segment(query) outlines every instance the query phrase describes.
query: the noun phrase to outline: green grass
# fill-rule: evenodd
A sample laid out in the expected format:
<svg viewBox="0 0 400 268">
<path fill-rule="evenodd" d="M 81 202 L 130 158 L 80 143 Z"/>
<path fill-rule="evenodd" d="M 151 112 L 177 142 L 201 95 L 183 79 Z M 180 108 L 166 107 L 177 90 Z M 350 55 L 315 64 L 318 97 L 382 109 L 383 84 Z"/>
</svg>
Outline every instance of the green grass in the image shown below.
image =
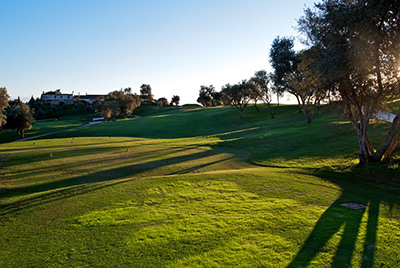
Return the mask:
<svg viewBox="0 0 400 268">
<path fill-rule="evenodd" d="M 92 117 L 99 117 L 99 114 L 93 114 L 91 115 L 71 115 L 60 117 L 56 119 L 45 119 L 36 121 L 31 129 L 24 131 L 25 135 L 24 134 L 25 138 L 33 137 L 49 133 L 62 131 L 76 127 L 85 125 L 92 121 Z M 21 139 L 21 137 L 17 135 L 17 131 L 15 130 L 5 129 L 0 134 L 0 143 L 3 143 L 15 141 Z"/>
<path fill-rule="evenodd" d="M 359 167 L 356 162 L 357 144 L 355 132 L 346 121 L 338 120 L 335 114 L 325 111 L 315 115 L 313 125 L 307 125 L 303 114 L 297 113 L 294 106 L 279 107 L 277 118 L 270 120 L 265 106 L 258 114 L 253 107 L 246 108 L 243 120 L 237 120 L 237 110 L 229 108 L 205 108 L 191 107 L 141 107 L 135 112 L 140 118 L 120 120 L 56 134 L 38 140 L 0 145 L 0 242 L 0 267 L 309 267 L 398 267 L 400 260 L 400 221 L 399 169 L 395 166 L 374 165 L 367 168 Z M 371 129 L 371 140 L 380 141 L 390 124 L 381 123 Z M 367 206 L 365 210 L 357 211 L 341 206 L 348 202 L 357 202 Z"/>
</svg>

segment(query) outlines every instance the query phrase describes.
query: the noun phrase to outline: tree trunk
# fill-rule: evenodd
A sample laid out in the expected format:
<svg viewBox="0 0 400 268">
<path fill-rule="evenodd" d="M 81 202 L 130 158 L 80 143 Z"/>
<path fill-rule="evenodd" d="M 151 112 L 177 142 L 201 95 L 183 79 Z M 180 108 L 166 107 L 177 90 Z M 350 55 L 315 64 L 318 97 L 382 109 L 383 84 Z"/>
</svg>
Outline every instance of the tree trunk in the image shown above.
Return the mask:
<svg viewBox="0 0 400 268">
<path fill-rule="evenodd" d="M 361 164 L 368 165 L 372 162 L 373 162 L 370 154 L 369 153 L 370 149 L 369 151 L 368 145 L 369 141 L 366 134 L 366 129 L 364 125 L 360 122 L 357 126 L 357 130 L 359 145 L 360 150 L 358 154 L 358 156 Z"/>
<path fill-rule="evenodd" d="M 271 119 L 274 119 L 274 116 L 279 105 L 279 97 L 277 97 L 277 104 L 274 109 L 273 111 L 270 104 L 270 102 L 268 102 L 269 112 L 270 110 Z"/>
<path fill-rule="evenodd" d="M 393 140 L 391 144 L 385 154 L 384 159 L 388 161 L 389 161 L 396 147 L 399 142 L 400 138 L 400 131 L 395 138 Z"/>
<path fill-rule="evenodd" d="M 271 115 L 271 119 L 274 119 L 274 112 L 272 112 L 272 109 L 270 103 L 266 104 L 268 105 L 270 114 Z"/>
<path fill-rule="evenodd" d="M 304 112 L 306 116 L 307 122 L 307 124 L 311 124 L 312 122 L 312 118 L 311 114 L 307 108 L 308 107 L 304 107 Z"/>
<path fill-rule="evenodd" d="M 238 117 L 239 120 L 242 119 L 242 110 L 239 110 L 240 114 L 239 115 L 239 119 Z"/>
<path fill-rule="evenodd" d="M 394 119 L 390 130 L 386 138 L 378 148 L 374 155 L 374 160 L 379 161 L 380 161 L 385 152 L 388 152 L 390 153 L 389 154 L 387 153 L 387 158 L 385 154 L 385 159 L 389 159 L 395 148 L 398 142 L 398 137 L 400 134 L 398 132 L 400 128 L 400 106 L 397 114 Z M 389 152 L 389 150 L 389 149 L 393 151 Z"/>
<path fill-rule="evenodd" d="M 369 138 L 368 133 L 366 130 L 365 135 L 365 141 L 368 151 L 369 155 L 373 155 L 374 153 L 373 145 L 372 144 Z"/>
<path fill-rule="evenodd" d="M 298 95 L 295 95 L 297 99 L 298 103 L 299 111 L 300 114 L 302 111 L 302 107 L 300 99 Z"/>
<path fill-rule="evenodd" d="M 255 103 L 255 108 L 258 113 L 259 111 L 259 110 L 257 106 L 257 100 Z"/>
</svg>

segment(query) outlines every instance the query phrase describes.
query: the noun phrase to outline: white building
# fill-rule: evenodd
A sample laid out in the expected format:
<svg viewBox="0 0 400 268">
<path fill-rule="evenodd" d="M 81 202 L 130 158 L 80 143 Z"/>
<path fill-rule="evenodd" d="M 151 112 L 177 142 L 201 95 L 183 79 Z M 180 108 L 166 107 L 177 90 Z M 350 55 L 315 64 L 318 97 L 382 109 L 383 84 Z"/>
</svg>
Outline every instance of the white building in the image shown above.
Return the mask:
<svg viewBox="0 0 400 268">
<path fill-rule="evenodd" d="M 65 103 L 66 104 L 73 104 L 73 100 L 74 98 L 73 93 L 69 94 L 62 94 L 60 90 L 56 90 L 56 91 L 43 92 L 41 96 L 41 98 L 42 102 L 46 103 L 50 102 L 53 105 L 58 105 L 61 101 Z"/>
</svg>

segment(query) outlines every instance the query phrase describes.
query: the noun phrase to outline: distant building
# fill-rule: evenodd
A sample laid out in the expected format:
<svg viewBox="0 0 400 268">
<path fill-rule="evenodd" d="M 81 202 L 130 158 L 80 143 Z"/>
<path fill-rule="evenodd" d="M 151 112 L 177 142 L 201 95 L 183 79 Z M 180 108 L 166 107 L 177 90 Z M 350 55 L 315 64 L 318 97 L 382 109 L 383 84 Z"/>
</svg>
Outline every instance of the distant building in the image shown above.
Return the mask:
<svg viewBox="0 0 400 268">
<path fill-rule="evenodd" d="M 90 102 L 94 103 L 98 101 L 98 99 L 104 100 L 104 95 L 89 95 L 87 94 L 83 95 L 77 94 L 79 95 L 73 95 L 74 91 L 70 94 L 66 94 L 62 93 L 60 89 L 58 89 L 54 91 L 44 92 L 42 93 L 41 98 L 42 103 L 51 103 L 51 105 L 57 105 L 61 102 L 63 102 L 66 104 L 73 104 L 75 100 L 75 102 L 86 103 Z"/>
<path fill-rule="evenodd" d="M 57 89 L 59 90 L 54 91 L 50 91 L 45 93 L 44 90 L 41 96 L 41 101 L 44 103 L 50 103 L 53 105 L 58 105 L 61 101 L 65 103 L 66 104 L 73 104 L 73 101 L 74 97 L 72 93 L 70 94 L 65 94 L 61 93 L 61 90 Z"/>
</svg>

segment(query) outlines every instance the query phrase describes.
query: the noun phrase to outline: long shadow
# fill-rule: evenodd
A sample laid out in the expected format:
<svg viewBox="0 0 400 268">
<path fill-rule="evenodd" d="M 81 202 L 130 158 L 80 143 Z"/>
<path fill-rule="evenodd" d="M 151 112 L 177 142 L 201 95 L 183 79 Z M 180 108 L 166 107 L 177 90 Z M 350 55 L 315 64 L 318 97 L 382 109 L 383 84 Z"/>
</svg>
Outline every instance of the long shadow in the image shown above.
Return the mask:
<svg viewBox="0 0 400 268">
<path fill-rule="evenodd" d="M 94 184 L 82 184 L 67 188 L 57 189 L 54 191 L 42 193 L 33 197 L 23 199 L 12 202 L 6 204 L 0 205 L 0 216 L 5 216 L 17 212 L 21 210 L 25 210 L 36 206 L 50 203 L 55 202 L 60 200 L 64 200 L 71 197 L 83 195 L 91 192 L 123 183 L 134 180 L 135 179 L 131 179 L 123 180 L 119 179 L 116 181 L 110 181 L 112 182 L 103 181 L 99 183 Z"/>
<path fill-rule="evenodd" d="M 186 161 L 197 160 L 219 154 L 218 150 L 206 153 L 200 152 L 180 156 L 168 157 L 159 160 L 151 161 L 134 165 L 125 165 L 121 167 L 110 169 L 83 176 L 75 177 L 71 177 L 67 179 L 28 186 L 2 190 L 1 198 L 23 197 L 22 200 L 7 202 L 0 206 L 0 215 L 6 215 L 14 211 L 57 200 L 84 193 L 101 188 L 113 185 L 117 183 L 121 180 L 129 181 L 140 177 L 140 173 L 150 171 L 154 169 Z M 229 160 L 229 157 L 222 160 L 215 161 L 211 161 L 206 164 L 199 164 L 187 169 L 179 170 L 169 174 L 178 174 L 189 173 L 197 169 L 220 162 Z M 36 196 L 26 198 L 23 196 L 32 194 Z M 171 154 L 177 153 L 174 150 Z"/>
<path fill-rule="evenodd" d="M 174 175 L 190 173 L 196 171 L 197 171 L 201 168 L 205 168 L 205 167 L 213 165 L 227 161 L 236 158 L 232 156 L 233 157 L 230 157 L 216 161 L 203 164 L 184 169 L 179 171 L 173 172 L 167 175 Z"/>
<path fill-rule="evenodd" d="M 126 145 L 128 146 L 120 147 L 114 147 L 110 146 L 104 147 L 97 146 L 93 148 L 88 147 L 81 148 L 78 146 L 67 146 L 59 148 L 44 148 L 39 151 L 36 155 L 29 154 L 22 156 L 18 156 L 18 161 L 8 161 L 7 166 L 11 167 L 15 165 L 20 165 L 20 163 L 24 163 L 28 162 L 32 165 L 37 162 L 44 161 L 48 159 L 59 161 L 63 160 L 65 158 L 71 158 L 71 150 L 73 150 L 73 154 L 75 157 L 84 156 L 88 157 L 87 163 L 92 162 L 90 156 L 95 155 L 99 153 L 117 153 L 122 152 L 127 149 L 134 149 L 130 151 L 135 153 L 135 145 Z M 157 148 L 155 149 L 149 149 L 142 153 L 142 155 L 149 155 L 153 153 L 153 152 L 157 152 L 157 156 L 168 155 L 172 148 L 168 148 L 162 149 Z M 190 146 L 185 147 L 179 146 L 175 146 L 173 150 L 178 150 L 183 151 L 189 149 L 194 148 L 194 146 Z M 60 162 L 60 166 L 65 167 L 64 163 Z M 34 166 L 32 171 L 37 170 Z M 79 164 L 84 164 L 84 161 Z M 50 153 L 52 153 L 51 159 Z"/>
<path fill-rule="evenodd" d="M 317 174 L 320 178 L 334 183 L 340 186 L 342 190 L 342 194 L 321 216 L 315 225 L 314 228 L 295 257 L 287 267 L 289 268 L 300 267 L 306 267 L 320 254 L 326 253 L 328 242 L 335 237 L 339 236 L 340 241 L 336 248 L 333 259 L 328 267 L 351 267 L 351 261 L 355 253 L 355 247 L 360 235 L 362 220 L 367 215 L 365 241 L 363 246 L 361 267 L 373 267 L 374 264 L 377 236 L 380 203 L 384 202 L 393 207 L 394 204 L 399 204 L 398 190 L 393 190 L 388 192 L 384 192 L 379 188 L 362 181 L 362 174 L 359 174 L 360 170 L 355 170 L 350 172 L 337 174 L 333 171 L 311 172 Z"/>
</svg>

